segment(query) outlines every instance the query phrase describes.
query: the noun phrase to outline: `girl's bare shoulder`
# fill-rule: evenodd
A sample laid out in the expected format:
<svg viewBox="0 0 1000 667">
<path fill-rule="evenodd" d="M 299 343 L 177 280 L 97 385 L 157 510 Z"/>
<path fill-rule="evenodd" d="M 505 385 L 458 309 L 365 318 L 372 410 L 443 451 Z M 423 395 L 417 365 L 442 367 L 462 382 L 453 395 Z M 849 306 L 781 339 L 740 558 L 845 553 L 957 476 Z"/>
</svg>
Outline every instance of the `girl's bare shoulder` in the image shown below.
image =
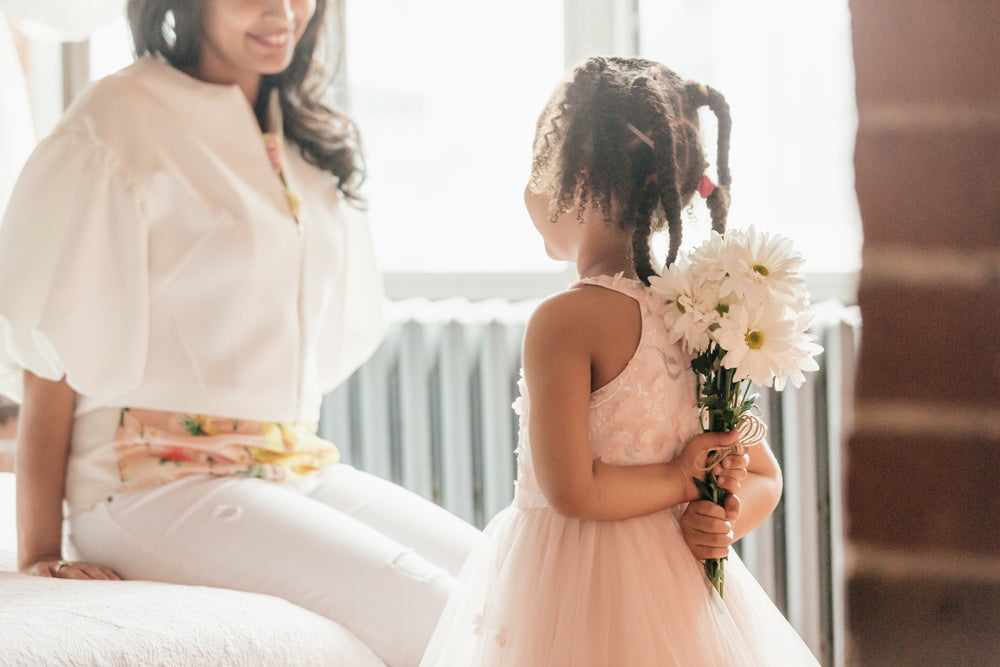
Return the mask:
<svg viewBox="0 0 1000 667">
<path fill-rule="evenodd" d="M 639 305 L 635 299 L 620 292 L 594 285 L 581 284 L 546 299 L 536 309 L 529 320 L 525 336 L 526 345 L 531 340 L 557 341 L 559 345 L 592 351 L 604 349 L 612 342 L 633 342 L 637 345 L 642 326 Z"/>
</svg>

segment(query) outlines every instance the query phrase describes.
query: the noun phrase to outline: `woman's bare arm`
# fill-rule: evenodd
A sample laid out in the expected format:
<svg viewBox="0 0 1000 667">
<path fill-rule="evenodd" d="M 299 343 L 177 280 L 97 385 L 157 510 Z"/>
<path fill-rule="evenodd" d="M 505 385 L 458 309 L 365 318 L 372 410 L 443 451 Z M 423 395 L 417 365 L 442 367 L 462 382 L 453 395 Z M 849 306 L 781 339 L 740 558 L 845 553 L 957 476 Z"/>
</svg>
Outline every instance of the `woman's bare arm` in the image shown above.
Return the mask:
<svg viewBox="0 0 1000 667">
<path fill-rule="evenodd" d="M 15 463 L 18 546 L 18 567 L 25 572 L 41 561 L 53 560 L 57 562 L 61 559 L 63 510 L 62 505 L 65 489 L 65 479 L 75 404 L 75 393 L 64 380 L 54 382 L 42 379 L 24 370 L 24 397 L 18 418 L 17 452 Z"/>
<path fill-rule="evenodd" d="M 118 579 L 109 568 L 87 563 L 62 564 L 62 542 L 63 500 L 65 493 L 65 480 L 75 409 L 75 393 L 65 380 L 48 381 L 24 370 L 24 396 L 18 419 L 17 454 L 15 459 L 18 548 L 18 567 L 20 571 L 43 576 L 86 579 Z"/>
</svg>

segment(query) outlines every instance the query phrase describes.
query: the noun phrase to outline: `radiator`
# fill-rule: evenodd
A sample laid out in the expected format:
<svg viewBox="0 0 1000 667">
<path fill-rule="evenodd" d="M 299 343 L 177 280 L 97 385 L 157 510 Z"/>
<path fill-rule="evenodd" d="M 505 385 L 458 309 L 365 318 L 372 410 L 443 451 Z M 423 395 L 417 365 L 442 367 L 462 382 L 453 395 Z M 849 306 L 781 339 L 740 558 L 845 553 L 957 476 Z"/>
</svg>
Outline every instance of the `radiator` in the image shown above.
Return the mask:
<svg viewBox="0 0 1000 667">
<path fill-rule="evenodd" d="M 403 485 L 480 527 L 512 500 L 515 473 L 516 418 L 510 406 L 517 392 L 524 324 L 537 302 L 524 302 L 409 299 L 389 305 L 390 333 L 375 355 L 340 388 L 325 398 L 320 428 L 323 436 L 338 444 L 347 463 Z M 762 391 L 758 403 L 769 428 L 769 440 L 782 466 L 785 481 L 783 499 L 772 517 L 737 545 L 743 560 L 825 665 L 843 665 L 842 528 L 840 487 L 842 446 L 849 422 L 856 347 L 860 327 L 858 309 L 821 303 L 813 328 L 825 350 L 819 359 L 821 367 L 800 389 L 788 388 L 784 392 Z"/>
<path fill-rule="evenodd" d="M 499 300 L 471 302 L 461 299 L 434 301 L 411 299 L 389 305 L 390 332 L 378 350 L 345 384 L 324 399 L 320 429 L 323 436 L 338 444 L 344 460 L 359 468 L 397 482 L 480 527 L 511 502 L 516 469 L 514 454 L 518 424 L 510 405 L 516 395 L 525 322 L 537 302 L 510 303 Z"/>
</svg>

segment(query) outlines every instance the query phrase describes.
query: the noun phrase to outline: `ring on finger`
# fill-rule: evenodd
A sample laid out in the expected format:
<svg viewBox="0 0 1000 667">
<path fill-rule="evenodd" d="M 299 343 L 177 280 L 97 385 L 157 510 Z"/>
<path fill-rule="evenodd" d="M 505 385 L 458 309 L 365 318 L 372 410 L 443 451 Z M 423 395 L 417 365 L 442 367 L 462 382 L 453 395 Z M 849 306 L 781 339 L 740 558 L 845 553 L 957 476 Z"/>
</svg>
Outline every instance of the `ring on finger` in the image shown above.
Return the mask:
<svg viewBox="0 0 1000 667">
<path fill-rule="evenodd" d="M 66 561 L 62 560 L 60 560 L 57 565 L 54 571 L 56 575 L 60 575 L 59 574 L 62 570 L 64 568 L 70 564 Z"/>
</svg>

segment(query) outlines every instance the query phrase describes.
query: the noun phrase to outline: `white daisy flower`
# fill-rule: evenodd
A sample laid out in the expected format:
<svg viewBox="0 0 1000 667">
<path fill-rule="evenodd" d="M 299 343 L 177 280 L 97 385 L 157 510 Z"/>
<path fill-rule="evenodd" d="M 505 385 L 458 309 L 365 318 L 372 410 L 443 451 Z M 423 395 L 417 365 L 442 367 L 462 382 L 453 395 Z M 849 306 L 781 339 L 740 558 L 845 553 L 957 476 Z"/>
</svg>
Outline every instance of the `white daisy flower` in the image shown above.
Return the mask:
<svg viewBox="0 0 1000 667">
<path fill-rule="evenodd" d="M 813 342 L 817 338 L 811 334 L 804 334 L 801 342 L 793 346 L 789 351 L 794 360 L 794 365 L 788 368 L 782 369 L 775 375 L 774 386 L 777 391 L 782 391 L 788 382 L 797 388 L 802 386 L 805 381 L 804 373 L 819 370 L 819 365 L 813 358 L 824 350 L 821 346 Z"/>
<path fill-rule="evenodd" d="M 771 303 L 760 306 L 749 307 L 741 304 L 732 306 L 727 316 L 721 319 L 718 330 L 714 332 L 715 341 L 727 352 L 721 362 L 723 367 L 736 370 L 735 381 L 749 377 L 753 383 L 762 386 L 771 386 L 776 375 L 782 374 L 786 375 L 793 369 L 797 369 L 799 353 L 795 347 L 801 336 L 797 328 L 795 319 L 787 317 L 784 304 Z"/>
<path fill-rule="evenodd" d="M 776 374 L 774 385 L 777 391 L 783 390 L 788 381 L 797 388 L 802 386 L 805 380 L 804 372 L 819 371 L 819 367 L 814 357 L 822 353 L 823 348 L 814 342 L 818 338 L 814 335 L 806 332 L 814 317 L 814 312 L 806 310 L 798 315 L 797 322 L 798 340 L 794 343 L 789 353 L 794 359 L 794 365 Z"/>
<path fill-rule="evenodd" d="M 658 276 L 650 276 L 650 287 L 662 296 L 667 304 L 664 320 L 670 332 L 670 343 L 683 339 L 686 349 L 690 351 L 706 349 L 710 341 L 709 328 L 718 320 L 718 314 L 713 305 L 708 305 L 699 298 L 699 286 L 695 281 L 695 277 L 686 258 L 682 258 L 670 266 L 662 277 Z"/>
<path fill-rule="evenodd" d="M 719 292 L 724 296 L 734 294 L 747 305 L 760 305 L 776 299 L 798 302 L 808 298 L 804 279 L 798 271 L 804 262 L 804 258 L 795 249 L 790 239 L 781 235 L 759 232 L 752 226 L 743 232 L 730 233 L 722 261 L 726 275 Z"/>
<path fill-rule="evenodd" d="M 725 237 L 713 230 L 709 238 L 690 253 L 690 263 L 697 276 L 698 281 L 705 284 L 721 284 L 727 276 L 724 261 L 727 254 L 730 241 L 728 236 Z"/>
</svg>

